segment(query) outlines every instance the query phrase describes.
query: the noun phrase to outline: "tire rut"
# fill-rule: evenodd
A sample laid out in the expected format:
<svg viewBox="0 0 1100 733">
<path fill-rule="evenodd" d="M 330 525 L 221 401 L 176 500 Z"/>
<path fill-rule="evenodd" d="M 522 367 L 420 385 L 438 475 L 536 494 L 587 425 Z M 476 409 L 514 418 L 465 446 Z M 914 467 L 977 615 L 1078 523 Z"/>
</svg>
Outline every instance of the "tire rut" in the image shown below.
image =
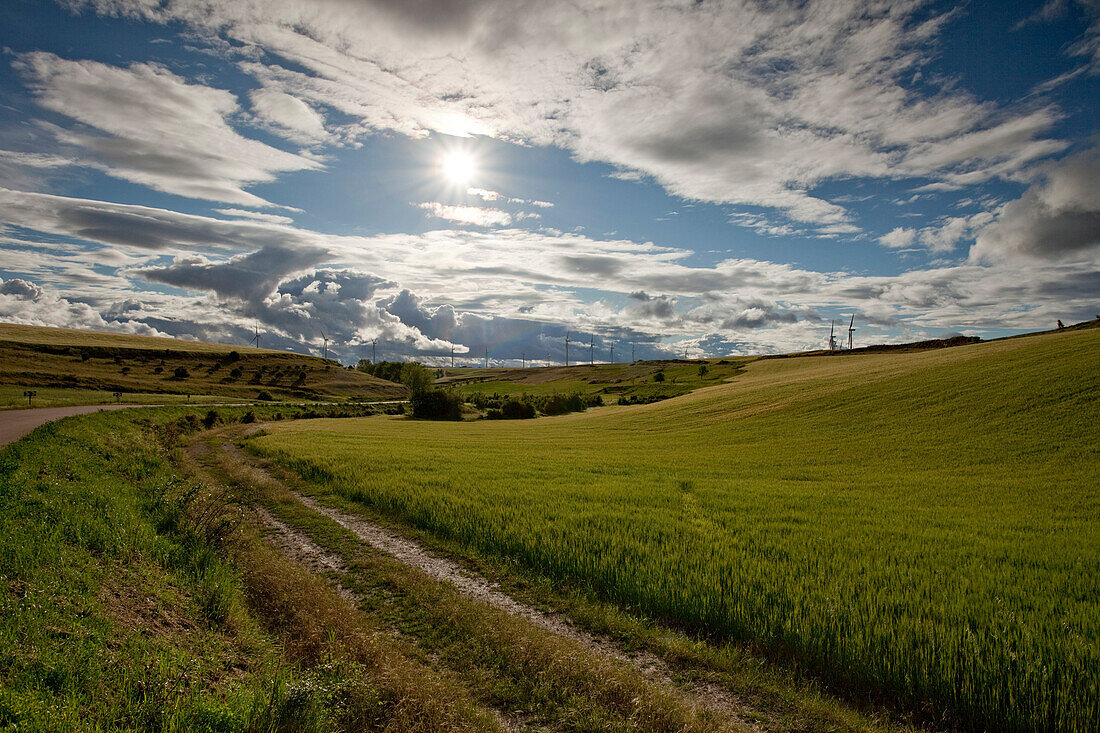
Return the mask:
<svg viewBox="0 0 1100 733">
<path fill-rule="evenodd" d="M 435 580 L 451 584 L 462 594 L 516 617 L 520 617 L 545 630 L 573 641 L 594 652 L 629 666 L 651 681 L 685 695 L 703 710 L 728 718 L 734 724 L 749 730 L 763 730 L 754 720 L 760 717 L 729 690 L 716 684 L 703 682 L 683 684 L 675 683 L 673 669 L 660 657 L 650 652 L 629 653 L 617 646 L 612 639 L 594 634 L 575 625 L 562 615 L 541 610 L 517 600 L 501 590 L 498 585 L 468 570 L 453 560 L 434 555 L 418 544 L 380 525 L 322 504 L 313 498 L 296 491 L 258 464 L 255 459 L 231 443 L 225 442 L 220 447 L 233 458 L 264 474 L 265 478 L 278 485 L 305 507 L 341 525 L 364 543 L 420 571 Z M 274 523 L 270 525 L 278 537 L 284 537 L 289 551 L 305 553 L 313 558 L 306 561 L 332 570 L 330 562 L 342 563 L 297 531 L 265 512 Z"/>
</svg>

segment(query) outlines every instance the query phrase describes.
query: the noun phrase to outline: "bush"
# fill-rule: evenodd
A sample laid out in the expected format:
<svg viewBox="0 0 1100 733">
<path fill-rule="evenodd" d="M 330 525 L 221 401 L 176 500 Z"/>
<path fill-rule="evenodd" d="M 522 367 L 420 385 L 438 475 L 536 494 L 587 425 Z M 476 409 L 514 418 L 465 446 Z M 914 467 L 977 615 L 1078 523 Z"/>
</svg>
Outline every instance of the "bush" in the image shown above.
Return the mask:
<svg viewBox="0 0 1100 733">
<path fill-rule="evenodd" d="M 462 401 L 458 396 L 450 392 L 442 390 L 425 390 L 412 395 L 410 402 L 413 417 L 436 420 L 460 420 L 462 412 Z"/>
<path fill-rule="evenodd" d="M 202 421 L 205 428 L 210 429 L 214 427 L 218 423 L 220 418 L 219 414 L 216 410 L 210 409 Z"/>
<path fill-rule="evenodd" d="M 188 378 L 190 375 L 188 370 L 184 367 L 180 366 L 181 367 L 176 367 L 173 371 L 173 379 L 178 380 L 182 380 Z"/>
<path fill-rule="evenodd" d="M 250 409 L 241 417 L 241 423 L 254 423 L 256 420 L 256 415 L 254 410 Z"/>
<path fill-rule="evenodd" d="M 267 391 L 259 391 L 257 395 L 257 400 L 268 401 L 273 401 L 274 397 Z"/>
<path fill-rule="evenodd" d="M 665 375 L 663 371 L 659 371 L 654 374 L 653 380 L 656 382 L 665 382 Z"/>
<path fill-rule="evenodd" d="M 509 399 L 502 404 L 500 409 L 491 409 L 487 414 L 488 419 L 531 419 L 535 417 L 536 413 L 534 406 L 526 402 L 514 399 Z"/>
<path fill-rule="evenodd" d="M 708 372 L 708 368 L 706 364 L 703 364 L 699 366 L 698 374 L 700 377 L 705 376 Z"/>
<path fill-rule="evenodd" d="M 584 397 L 578 393 L 567 395 L 553 394 L 543 400 L 538 409 L 544 414 L 549 415 L 556 415 L 584 411 L 587 405 Z"/>
</svg>

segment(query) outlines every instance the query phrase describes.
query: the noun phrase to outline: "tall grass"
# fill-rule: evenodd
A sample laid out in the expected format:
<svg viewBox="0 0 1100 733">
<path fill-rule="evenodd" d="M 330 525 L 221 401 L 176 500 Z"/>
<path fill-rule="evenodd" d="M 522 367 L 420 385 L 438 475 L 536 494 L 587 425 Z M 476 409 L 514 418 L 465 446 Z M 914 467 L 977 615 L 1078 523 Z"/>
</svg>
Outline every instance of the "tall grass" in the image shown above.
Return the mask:
<svg viewBox="0 0 1100 733">
<path fill-rule="evenodd" d="M 1100 462 L 1097 454 L 1100 333 L 1090 330 L 925 353 L 755 362 L 733 385 L 717 386 L 666 403 L 522 423 L 429 424 L 398 419 L 281 425 L 254 444 L 331 490 L 483 553 L 515 558 L 533 573 L 587 585 L 594 594 L 718 637 L 742 640 L 819 673 L 854 694 L 886 697 L 931 719 L 1005 730 L 1089 731 L 1100 727 Z"/>
</svg>

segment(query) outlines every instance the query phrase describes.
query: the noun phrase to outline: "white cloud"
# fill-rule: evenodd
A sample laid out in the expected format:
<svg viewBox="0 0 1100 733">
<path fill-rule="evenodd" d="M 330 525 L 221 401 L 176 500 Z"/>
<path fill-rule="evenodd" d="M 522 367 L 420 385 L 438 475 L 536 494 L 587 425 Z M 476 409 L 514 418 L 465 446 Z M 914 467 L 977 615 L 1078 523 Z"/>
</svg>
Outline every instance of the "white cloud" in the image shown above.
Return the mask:
<svg viewBox="0 0 1100 733">
<path fill-rule="evenodd" d="M 710 266 L 689 265 L 690 251 L 623 239 L 594 239 L 578 233 L 552 233 L 515 229 L 430 231 L 422 234 L 385 234 L 368 237 L 329 235 L 279 223 L 219 220 L 158 209 L 0 190 L 0 221 L 14 221 L 52 241 L 38 244 L 11 237 L 0 239 L 6 268 L 65 290 L 65 304 L 50 296 L 22 296 L 4 312 L 37 322 L 96 323 L 91 313 L 177 335 L 244 341 L 253 320 L 268 324 L 272 343 L 291 345 L 313 340 L 315 327 L 335 332 L 351 344 L 381 332 L 410 355 L 458 343 L 476 351 L 488 342 L 501 356 L 503 347 L 551 350 L 565 329 L 654 344 L 661 338 L 698 339 L 716 350 L 721 343 L 739 351 L 784 350 L 819 344 L 821 312 L 841 310 L 916 333 L 932 329 L 971 330 L 1033 327 L 1090 318 L 1100 286 L 1098 259 L 1080 248 L 1058 262 L 1032 262 L 1025 279 L 1012 262 L 968 263 L 881 277 L 811 270 L 753 259 L 727 259 Z M 1043 190 L 1046 200 L 1068 206 L 1087 194 L 1062 179 L 1077 179 L 1062 168 L 1052 170 Z M 187 296 L 140 290 L 143 277 L 185 288 Z M 92 266 L 110 260 L 123 269 L 116 275 L 99 275 Z M 144 306 L 136 312 L 115 305 L 137 297 Z M 442 326 L 452 317 L 468 329 L 449 333 Z M 946 220 L 933 228 L 947 238 L 956 225 Z M 173 265 L 148 260 L 166 253 L 176 255 Z M 404 291 L 415 295 L 416 309 L 396 296 Z M 71 237 L 94 244 L 88 246 L 53 243 Z M 626 306 L 610 306 L 616 293 Z"/>
<path fill-rule="evenodd" d="M 881 236 L 878 240 L 881 244 L 889 248 L 897 249 L 901 249 L 909 247 L 914 243 L 917 233 L 915 229 L 901 227 L 897 227 L 885 235 Z"/>
<path fill-rule="evenodd" d="M 261 89 L 251 92 L 250 98 L 253 111 L 263 120 L 273 125 L 277 132 L 296 142 L 313 143 L 324 141 L 329 137 L 325 129 L 323 117 L 299 99 L 283 92 L 269 89 Z"/>
<path fill-rule="evenodd" d="M 427 211 L 429 216 L 463 224 L 470 224 L 485 227 L 509 226 L 513 221 L 513 216 L 507 212 L 499 209 L 482 207 L 447 205 L 437 202 L 425 202 L 416 205 Z"/>
<path fill-rule="evenodd" d="M 29 79 L 39 105 L 95 129 L 95 133 L 76 127 L 56 133 L 62 143 L 82 149 L 91 157 L 87 161 L 115 177 L 176 195 L 246 206 L 271 206 L 269 202 L 244 190 L 249 184 L 271 182 L 280 173 L 321 168 L 320 163 L 238 135 L 227 120 L 240 112 L 236 98 L 229 92 L 189 82 L 156 64 L 135 63 L 125 69 L 91 61 L 70 61 L 49 53 L 37 52 L 19 56 L 16 65 Z"/>
<path fill-rule="evenodd" d="M 217 208 L 213 211 L 237 219 L 246 219 L 278 224 L 292 224 L 294 219 L 290 217 L 268 213 L 232 208 Z"/>
<path fill-rule="evenodd" d="M 177 19 L 282 57 L 302 71 L 249 60 L 241 65 L 271 93 L 284 93 L 313 108 L 330 107 L 356 120 L 331 129 L 342 140 L 385 129 L 417 137 L 432 131 L 461 135 L 486 134 L 531 144 L 563 146 L 581 160 L 611 163 L 621 179 L 651 178 L 679 197 L 715 202 L 769 207 L 805 226 L 830 226 L 832 234 L 851 232 L 848 210 L 811 193 L 813 185 L 832 178 L 863 176 L 884 178 L 923 177 L 955 187 L 1017 173 L 1032 161 L 1062 149 L 1062 142 L 1044 139 L 1060 115 L 1049 107 L 1010 110 L 976 99 L 947 82 L 931 94 L 917 94 L 907 86 L 934 54 L 936 38 L 953 13 L 930 16 L 922 0 L 764 5 L 746 0 L 719 3 L 609 3 L 583 7 L 561 3 L 474 2 L 452 5 L 443 13 L 432 4 L 317 2 L 306 8 L 294 1 L 148 4 L 142 0 L 100 0 L 95 7 L 163 21 Z"/>
</svg>

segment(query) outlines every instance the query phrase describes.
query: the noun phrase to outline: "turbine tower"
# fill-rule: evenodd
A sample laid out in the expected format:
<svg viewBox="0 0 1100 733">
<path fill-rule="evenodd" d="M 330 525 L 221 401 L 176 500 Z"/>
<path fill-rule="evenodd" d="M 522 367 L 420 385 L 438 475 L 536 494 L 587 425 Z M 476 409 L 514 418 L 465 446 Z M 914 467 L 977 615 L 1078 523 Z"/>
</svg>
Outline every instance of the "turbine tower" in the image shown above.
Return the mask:
<svg viewBox="0 0 1100 733">
<path fill-rule="evenodd" d="M 323 359 L 327 360 L 327 346 L 328 338 L 323 331 L 320 331 L 323 341 Z"/>
<path fill-rule="evenodd" d="M 835 337 L 835 320 L 832 320 L 830 326 L 829 349 L 830 351 L 837 350 L 838 346 Z"/>
<path fill-rule="evenodd" d="M 568 367 L 569 365 L 569 342 L 570 344 L 569 332 L 567 331 L 565 338 L 565 366 Z"/>
<path fill-rule="evenodd" d="M 254 327 L 254 337 L 249 342 L 249 344 L 254 344 L 257 349 L 260 345 L 260 335 L 257 322 Z"/>
<path fill-rule="evenodd" d="M 848 343 L 847 347 L 849 351 L 853 348 L 853 344 L 854 322 L 854 313 L 853 313 L 848 331 Z"/>
</svg>

